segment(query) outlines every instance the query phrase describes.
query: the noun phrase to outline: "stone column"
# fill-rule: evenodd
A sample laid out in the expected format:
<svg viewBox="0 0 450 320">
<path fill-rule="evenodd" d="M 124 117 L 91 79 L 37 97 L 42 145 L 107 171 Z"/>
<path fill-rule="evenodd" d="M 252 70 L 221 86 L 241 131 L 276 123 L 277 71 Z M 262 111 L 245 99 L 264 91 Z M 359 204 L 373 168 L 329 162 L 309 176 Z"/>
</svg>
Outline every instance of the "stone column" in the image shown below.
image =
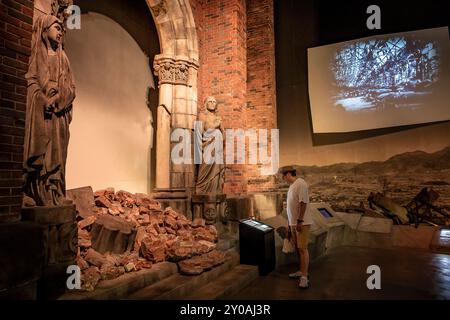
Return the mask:
<svg viewBox="0 0 450 320">
<path fill-rule="evenodd" d="M 173 165 L 170 158 L 171 148 L 170 136 L 173 130 L 180 129 L 188 130 L 191 134 L 197 115 L 197 75 L 198 63 L 185 57 L 159 55 L 155 57 L 154 66 L 155 74 L 159 79 L 159 86 L 160 90 L 158 114 L 156 151 L 157 156 L 156 169 L 156 189 L 188 189 L 193 187 L 194 181 L 194 165 Z"/>
</svg>

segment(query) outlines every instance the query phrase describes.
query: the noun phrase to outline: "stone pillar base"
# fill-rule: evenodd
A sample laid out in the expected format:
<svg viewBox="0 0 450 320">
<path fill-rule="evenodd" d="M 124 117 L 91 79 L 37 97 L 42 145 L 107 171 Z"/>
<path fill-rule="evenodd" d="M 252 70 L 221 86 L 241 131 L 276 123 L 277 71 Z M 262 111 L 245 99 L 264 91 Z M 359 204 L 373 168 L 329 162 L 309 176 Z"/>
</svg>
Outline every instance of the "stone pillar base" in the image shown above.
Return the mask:
<svg viewBox="0 0 450 320">
<path fill-rule="evenodd" d="M 186 189 L 164 189 L 158 188 L 160 189 L 155 189 L 152 195 L 154 199 L 161 203 L 163 209 L 170 207 L 176 211 L 185 215 L 188 219 L 192 220 L 193 218 L 191 207 L 191 197 L 190 192 L 186 191 Z"/>
<path fill-rule="evenodd" d="M 215 224 L 219 221 L 225 223 L 227 222 L 226 213 L 226 194 L 218 194 L 216 195 L 193 195 L 192 200 L 192 204 L 193 208 L 194 218 L 201 218 L 205 220 L 206 224 L 210 225 Z"/>
<path fill-rule="evenodd" d="M 44 248 L 43 227 L 36 223 L 30 222 L 19 222 L 15 223 L 10 223 L 0 224 L 0 299 L 17 300 L 34 300 L 38 298 L 37 291 L 38 282 L 42 274 L 42 268 L 44 261 Z"/>
<path fill-rule="evenodd" d="M 22 209 L 22 220 L 39 224 L 43 230 L 44 240 L 42 254 L 44 258 L 42 270 L 42 277 L 38 283 L 38 299 L 54 299 L 66 292 L 66 281 L 69 275 L 66 273 L 68 265 L 76 265 L 76 258 L 78 251 L 78 231 L 76 219 L 76 212 L 74 204 L 55 207 L 31 207 Z"/>
</svg>

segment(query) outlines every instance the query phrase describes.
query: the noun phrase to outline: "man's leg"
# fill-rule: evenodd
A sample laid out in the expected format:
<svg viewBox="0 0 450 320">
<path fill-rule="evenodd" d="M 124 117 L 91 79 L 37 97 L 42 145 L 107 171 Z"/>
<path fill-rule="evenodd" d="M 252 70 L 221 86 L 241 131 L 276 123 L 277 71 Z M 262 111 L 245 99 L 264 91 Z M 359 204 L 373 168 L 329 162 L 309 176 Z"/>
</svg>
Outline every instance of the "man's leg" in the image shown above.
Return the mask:
<svg viewBox="0 0 450 320">
<path fill-rule="evenodd" d="M 308 249 L 299 249 L 300 263 L 300 270 L 303 276 L 308 276 L 309 264 L 309 253 Z"/>
<path fill-rule="evenodd" d="M 309 287 L 309 274 L 308 276 L 309 268 L 309 250 L 308 252 L 309 237 L 310 225 L 303 227 L 301 232 L 298 238 L 299 243 L 300 259 L 300 268 L 302 276 L 300 279 L 299 286 L 300 288 L 305 289 Z"/>
<path fill-rule="evenodd" d="M 293 226 L 295 227 L 290 226 L 291 230 L 290 228 L 292 239 L 292 241 L 295 247 L 298 260 L 299 267 L 297 271 L 293 273 L 289 274 L 289 278 L 300 278 L 301 276 L 301 271 L 300 273 L 301 267 L 301 254 L 300 249 L 298 243 L 299 239 L 298 239 L 296 230 L 294 229 L 297 227 Z"/>
</svg>

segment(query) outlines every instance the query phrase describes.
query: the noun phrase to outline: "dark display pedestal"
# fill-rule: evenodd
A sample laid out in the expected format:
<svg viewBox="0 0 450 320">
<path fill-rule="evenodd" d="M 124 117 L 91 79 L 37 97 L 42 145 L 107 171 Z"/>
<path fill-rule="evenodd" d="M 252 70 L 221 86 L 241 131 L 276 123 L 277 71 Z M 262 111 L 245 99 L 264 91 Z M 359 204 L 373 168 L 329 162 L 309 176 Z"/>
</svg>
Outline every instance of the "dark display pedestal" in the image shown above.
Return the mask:
<svg viewBox="0 0 450 320">
<path fill-rule="evenodd" d="M 240 257 L 240 264 L 257 265 L 259 270 L 259 275 L 266 275 L 275 269 L 275 251 L 274 228 L 258 221 L 251 219 L 245 219 L 240 221 L 239 226 Z"/>
</svg>

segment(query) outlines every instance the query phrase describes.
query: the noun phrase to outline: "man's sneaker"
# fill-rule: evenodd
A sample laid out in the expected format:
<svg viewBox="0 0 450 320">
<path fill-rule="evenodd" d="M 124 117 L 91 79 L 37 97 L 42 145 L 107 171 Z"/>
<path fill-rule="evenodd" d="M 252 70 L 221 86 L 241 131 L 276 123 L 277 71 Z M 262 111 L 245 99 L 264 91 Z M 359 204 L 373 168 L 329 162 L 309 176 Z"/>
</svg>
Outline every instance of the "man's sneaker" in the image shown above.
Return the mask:
<svg viewBox="0 0 450 320">
<path fill-rule="evenodd" d="M 300 279 L 299 284 L 299 288 L 304 289 L 306 289 L 310 287 L 310 282 L 308 278 L 309 277 L 305 277 L 303 275 Z"/>
<path fill-rule="evenodd" d="M 301 271 L 297 271 L 297 272 L 289 274 L 289 278 L 296 279 L 301 277 L 302 275 Z"/>
</svg>

